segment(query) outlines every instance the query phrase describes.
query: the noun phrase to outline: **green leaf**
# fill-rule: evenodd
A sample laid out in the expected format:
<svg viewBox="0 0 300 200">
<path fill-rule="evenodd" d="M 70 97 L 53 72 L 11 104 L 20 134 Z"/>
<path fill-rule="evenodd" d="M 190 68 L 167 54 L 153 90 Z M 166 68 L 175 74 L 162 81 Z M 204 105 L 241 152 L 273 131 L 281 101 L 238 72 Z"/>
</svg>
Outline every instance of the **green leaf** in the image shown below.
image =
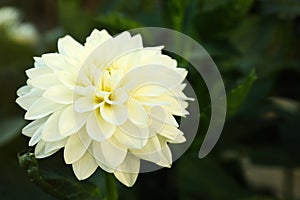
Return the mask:
<svg viewBox="0 0 300 200">
<path fill-rule="evenodd" d="M 118 32 L 136 28 L 141 27 L 143 27 L 144 26 L 140 23 L 130 18 L 123 14 L 115 12 L 116 13 L 110 13 L 105 15 L 101 15 L 97 18 L 97 22 L 101 27 L 102 28 L 108 29 L 111 33 L 112 32 L 118 33 Z"/>
<path fill-rule="evenodd" d="M 73 199 L 77 200 L 86 199 L 86 200 L 101 199 L 100 192 L 99 188 L 93 184 L 88 182 L 84 182 L 74 181 L 50 172 L 43 171 L 39 169 L 38 163 L 34 155 L 34 153 L 30 152 L 26 152 L 24 153 L 19 153 L 18 158 L 20 166 L 26 170 L 27 174 L 31 181 L 45 192 L 59 199 Z"/>
<path fill-rule="evenodd" d="M 227 117 L 231 117 L 232 116 L 236 113 L 243 102 L 247 96 L 254 82 L 257 78 L 255 70 L 252 70 L 250 74 L 235 88 L 231 90 L 227 96 Z"/>
</svg>

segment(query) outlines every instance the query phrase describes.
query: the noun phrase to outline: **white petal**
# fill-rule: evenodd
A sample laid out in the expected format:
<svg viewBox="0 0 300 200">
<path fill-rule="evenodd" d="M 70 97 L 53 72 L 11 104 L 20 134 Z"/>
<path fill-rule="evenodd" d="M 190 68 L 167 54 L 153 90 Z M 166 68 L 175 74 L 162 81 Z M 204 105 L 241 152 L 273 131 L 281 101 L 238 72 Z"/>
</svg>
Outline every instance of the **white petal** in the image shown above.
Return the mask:
<svg viewBox="0 0 300 200">
<path fill-rule="evenodd" d="M 105 140 L 101 142 L 98 142 L 94 141 L 93 144 L 93 154 L 94 156 L 97 160 L 110 168 L 115 169 L 122 163 L 125 158 L 127 154 L 127 148 L 122 145 L 118 144 L 118 142 L 112 137 L 111 139 Z"/>
<path fill-rule="evenodd" d="M 42 138 L 43 140 L 48 142 L 52 142 L 64 139 L 66 137 L 62 135 L 61 135 L 58 129 L 59 119 L 61 115 L 62 111 L 56 111 L 58 112 L 54 112 L 48 119 L 45 124 L 43 128 L 42 134 Z"/>
<path fill-rule="evenodd" d="M 42 96 L 43 92 L 42 90 L 34 88 L 35 89 L 33 89 L 25 95 L 21 96 L 16 99 L 16 101 L 23 109 L 28 110 L 31 105 Z"/>
<path fill-rule="evenodd" d="M 55 142 L 46 142 L 45 147 L 45 153 L 47 153 L 59 150 L 60 149 L 65 146 L 67 139 L 65 139 Z"/>
<path fill-rule="evenodd" d="M 128 114 L 126 106 L 122 105 L 111 105 L 107 103 L 103 103 L 100 105 L 100 109 L 101 115 L 103 118 L 105 120 L 110 123 L 114 124 L 119 125 L 123 124 L 126 120 L 128 116 Z"/>
<path fill-rule="evenodd" d="M 77 70 L 75 66 L 74 66 L 68 62 L 67 61 L 64 57 L 64 56 L 57 53 L 47 53 L 49 54 L 44 54 L 42 57 L 43 60 L 48 67 L 55 71 L 57 70 L 60 71 L 75 72 Z"/>
<path fill-rule="evenodd" d="M 46 116 L 61 108 L 61 105 L 48 100 L 42 97 L 41 97 L 32 104 L 29 108 L 25 115 L 25 119 L 30 120 L 38 119 Z"/>
<path fill-rule="evenodd" d="M 32 88 L 30 86 L 26 85 L 21 87 L 17 90 L 17 96 L 20 96 L 18 97 L 25 95 L 30 92 L 30 91 Z"/>
<path fill-rule="evenodd" d="M 91 51 L 93 50 L 104 42 L 112 37 L 106 30 L 102 30 L 100 31 L 96 29 L 94 29 L 91 34 L 86 40 L 85 47 L 91 50 Z"/>
<path fill-rule="evenodd" d="M 44 158 L 50 156 L 58 151 L 59 149 L 54 150 L 49 152 L 45 152 L 45 142 L 41 140 L 36 146 L 35 149 L 35 157 L 39 159 L 42 158 Z"/>
<path fill-rule="evenodd" d="M 142 127 L 146 127 L 148 124 L 148 116 L 146 111 L 142 105 L 137 101 L 135 99 L 131 98 L 128 102 L 128 114 L 129 118 L 132 122 L 138 126 Z"/>
<path fill-rule="evenodd" d="M 78 134 L 73 134 L 75 135 L 70 136 L 67 141 L 66 145 L 64 149 L 64 159 L 66 163 L 67 164 L 71 164 L 79 160 L 85 153 L 87 149 L 87 147 L 82 143 L 81 139 Z"/>
<path fill-rule="evenodd" d="M 124 161 L 118 168 L 116 172 L 114 174 L 117 179 L 121 182 L 128 187 L 132 187 L 135 182 L 137 178 L 139 172 L 140 166 L 140 159 L 133 155 L 129 153 L 128 153 L 125 160 Z"/>
<path fill-rule="evenodd" d="M 73 133 L 74 133 L 83 127 L 83 126 L 86 122 L 90 113 L 77 113 L 74 109 L 72 105 L 68 107 L 62 112 L 62 113 L 59 120 L 59 131 L 62 135 L 67 136 L 68 136 Z"/>
<path fill-rule="evenodd" d="M 22 130 L 22 134 L 26 135 L 24 136 L 32 137 L 35 132 L 36 132 L 38 128 L 42 126 L 46 121 L 48 118 L 49 117 L 44 117 L 46 118 L 38 119 L 32 122 L 25 126 Z"/>
<path fill-rule="evenodd" d="M 68 35 L 64 37 L 59 39 L 58 42 L 58 49 L 59 53 L 77 59 L 82 56 L 83 50 L 84 50 L 83 46 L 71 37 L 71 36 Z"/>
<path fill-rule="evenodd" d="M 95 159 L 91 156 L 89 152 L 86 152 L 81 159 L 74 163 L 72 165 L 73 170 L 78 180 L 83 180 L 91 176 L 96 170 L 98 166 L 96 162 L 95 163 Z"/>
<path fill-rule="evenodd" d="M 138 100 L 140 104 L 147 106 L 154 106 L 169 105 L 169 103 L 167 102 L 163 102 L 160 98 L 154 97 L 137 96 L 136 96 L 135 99 Z"/>
<path fill-rule="evenodd" d="M 173 143 L 182 143 L 186 141 L 185 137 L 184 137 L 182 132 L 180 130 L 173 126 L 167 125 L 166 124 L 163 128 L 158 134 L 167 138 L 167 141 Z"/>
<path fill-rule="evenodd" d="M 86 128 L 88 135 L 93 139 L 97 141 L 102 141 L 107 139 L 111 137 L 115 131 L 116 127 L 114 124 L 111 124 L 105 121 L 101 116 L 97 116 L 95 112 L 92 112 L 87 121 Z"/>
<path fill-rule="evenodd" d="M 171 167 L 172 161 L 172 156 L 171 151 L 168 145 L 167 146 L 166 140 L 161 138 L 160 136 L 159 138 L 161 149 L 161 153 L 160 151 L 161 155 L 160 158 L 161 158 L 159 162 L 157 162 L 157 164 L 163 167 Z"/>
<path fill-rule="evenodd" d="M 73 94 L 72 90 L 69 89 L 62 85 L 57 85 L 47 89 L 45 93 L 44 92 L 43 97 L 56 103 L 65 104 L 71 104 L 73 101 Z"/>
<path fill-rule="evenodd" d="M 154 84 L 148 84 L 139 88 L 134 91 L 134 95 L 137 96 L 158 96 L 162 94 L 168 90 L 168 88 L 163 87 L 165 86 Z"/>
<path fill-rule="evenodd" d="M 45 75 L 50 75 L 54 72 L 51 69 L 45 66 L 41 67 L 39 67 L 31 68 L 25 71 L 26 75 L 31 79 L 37 78 L 37 77 Z"/>
<path fill-rule="evenodd" d="M 65 71 L 55 71 L 55 75 L 60 82 L 67 87 L 71 89 L 73 89 L 76 82 L 76 77 L 73 73 Z"/>
<path fill-rule="evenodd" d="M 117 128 L 114 134 L 115 138 L 122 144 L 129 148 L 134 149 L 140 149 L 144 147 L 147 142 L 149 136 L 149 132 L 148 128 L 140 128 L 136 126 L 129 121 L 126 122 L 126 123 L 121 126 Z"/>
<path fill-rule="evenodd" d="M 93 96 L 89 96 L 87 97 L 82 97 L 75 101 L 74 107 L 76 111 L 80 113 L 87 112 L 93 110 L 99 106 L 100 105 L 97 105 L 95 101 Z"/>
<path fill-rule="evenodd" d="M 29 142 L 29 146 L 33 146 L 39 142 L 41 140 L 42 136 L 42 130 L 43 126 L 40 126 L 35 132 L 31 138 Z"/>
<path fill-rule="evenodd" d="M 49 88 L 55 85 L 60 84 L 60 82 L 58 80 L 56 75 L 54 74 L 48 74 L 44 75 L 38 76 L 32 79 L 28 79 L 27 82 L 27 84 L 33 87 L 38 88 L 44 90 Z"/>
<path fill-rule="evenodd" d="M 151 118 L 159 121 L 163 123 L 165 123 L 176 127 L 180 127 L 179 126 L 176 120 L 170 113 L 165 110 L 160 106 L 155 106 L 150 108 L 150 114 Z"/>
<path fill-rule="evenodd" d="M 130 153 L 131 152 L 138 157 L 142 159 L 156 163 L 160 161 L 161 148 L 159 140 L 158 140 L 157 136 L 153 136 L 149 138 L 148 141 L 145 146 L 141 149 L 130 149 Z"/>
<path fill-rule="evenodd" d="M 185 76 L 181 74 L 181 70 L 180 72 L 171 68 L 162 65 L 158 65 L 152 64 L 154 65 L 145 65 L 138 67 L 134 68 L 127 73 L 121 80 L 118 85 L 124 85 L 131 82 L 134 80 L 135 87 L 137 88 L 150 83 L 156 83 L 166 88 L 166 89 L 170 89 L 178 85 L 184 80 Z"/>
</svg>

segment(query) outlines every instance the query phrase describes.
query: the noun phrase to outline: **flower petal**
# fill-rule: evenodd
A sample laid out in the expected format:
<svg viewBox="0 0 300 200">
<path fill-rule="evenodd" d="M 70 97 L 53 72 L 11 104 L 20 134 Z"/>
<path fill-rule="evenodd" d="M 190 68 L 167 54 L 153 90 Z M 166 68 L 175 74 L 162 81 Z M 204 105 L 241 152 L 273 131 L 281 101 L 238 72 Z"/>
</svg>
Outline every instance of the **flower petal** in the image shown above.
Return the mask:
<svg viewBox="0 0 300 200">
<path fill-rule="evenodd" d="M 90 51 L 92 51 L 97 47 L 107 40 L 113 37 L 105 30 L 102 30 L 100 31 L 96 29 L 94 29 L 89 37 L 87 37 L 85 45 L 86 48 L 90 49 Z"/>
<path fill-rule="evenodd" d="M 17 96 L 20 96 L 18 97 L 23 96 L 29 93 L 32 88 L 33 87 L 31 87 L 27 85 L 21 87 L 17 90 L 16 94 L 17 92 Z"/>
<path fill-rule="evenodd" d="M 31 91 L 24 95 L 19 97 L 16 100 L 16 104 L 17 102 L 19 106 L 20 105 L 23 109 L 28 110 L 31 105 L 42 96 L 43 91 L 39 89 L 34 88 L 34 89 L 31 90 Z"/>
<path fill-rule="evenodd" d="M 184 137 L 182 132 L 180 130 L 173 126 L 167 125 L 165 125 L 159 133 L 158 131 L 158 134 L 165 137 L 166 139 L 167 137 L 167 141 L 171 143 L 182 143 L 186 141 L 185 137 Z"/>
<path fill-rule="evenodd" d="M 45 93 L 44 92 L 43 97 L 56 103 L 65 104 L 71 104 L 73 101 L 73 94 L 72 90 L 69 89 L 62 85 L 57 85 L 47 89 Z"/>
<path fill-rule="evenodd" d="M 77 100 L 76 101 L 74 105 L 75 111 L 79 112 L 80 113 L 88 112 L 89 111 L 93 110 L 99 106 L 95 103 L 94 98 L 93 96 L 88 96 L 90 97 L 82 97 Z"/>
<path fill-rule="evenodd" d="M 71 135 L 68 139 L 64 149 L 64 159 L 66 163 L 67 164 L 71 164 L 79 160 L 85 153 L 87 149 L 88 148 L 84 145 L 83 144 L 78 134 Z"/>
<path fill-rule="evenodd" d="M 25 126 L 22 130 L 22 134 L 29 137 L 32 137 L 34 133 L 38 130 L 39 127 L 43 126 L 43 125 L 46 121 L 49 118 L 47 117 L 39 119 L 38 119 L 32 122 Z"/>
<path fill-rule="evenodd" d="M 55 85 L 60 84 L 60 82 L 58 80 L 56 75 L 54 74 L 47 74 L 45 75 L 41 75 L 36 77 L 32 79 L 28 79 L 27 82 L 27 84 L 35 88 L 41 89 L 44 90 L 49 88 Z"/>
<path fill-rule="evenodd" d="M 43 126 L 40 126 L 35 132 L 31 138 L 29 142 L 29 146 L 33 146 L 39 142 L 41 140 L 42 136 L 42 130 Z"/>
<path fill-rule="evenodd" d="M 102 163 L 110 168 L 115 169 L 122 163 L 125 158 L 127 153 L 127 149 L 125 146 L 118 144 L 118 142 L 112 137 L 113 138 L 99 142 L 94 141 L 92 146 L 93 150 L 93 154 L 96 159 Z"/>
<path fill-rule="evenodd" d="M 95 112 L 92 112 L 87 121 L 86 128 L 88 135 L 93 139 L 97 141 L 102 141 L 107 139 L 111 137 L 115 131 L 116 127 L 115 125 L 107 122 L 100 116 L 97 116 Z"/>
<path fill-rule="evenodd" d="M 45 144 L 45 148 L 44 152 L 47 153 L 59 150 L 60 149 L 65 146 L 67 139 L 65 139 L 55 142 L 48 142 Z"/>
<path fill-rule="evenodd" d="M 142 159 L 156 163 L 160 161 L 160 154 L 161 148 L 160 143 L 157 137 L 158 136 L 153 136 L 149 138 L 145 146 L 141 149 L 130 149 L 130 153 L 131 152 L 136 156 Z"/>
<path fill-rule="evenodd" d="M 61 108 L 60 104 L 55 103 L 46 99 L 42 97 L 41 97 L 33 103 L 29 108 L 25 115 L 25 119 L 29 120 L 33 120 L 41 118 L 46 116 Z"/>
<path fill-rule="evenodd" d="M 128 114 L 126 106 L 122 105 L 111 105 L 107 103 L 102 103 L 100 106 L 100 112 L 103 119 L 110 123 L 114 124 L 119 125 L 123 124 L 126 120 L 128 116 Z"/>
<path fill-rule="evenodd" d="M 143 127 L 147 127 L 148 123 L 148 116 L 146 111 L 142 105 L 137 101 L 135 99 L 131 98 L 128 102 L 128 114 L 129 118 L 132 122 L 138 126 Z"/>
<path fill-rule="evenodd" d="M 62 111 L 58 111 L 56 112 L 55 112 L 49 117 L 44 126 L 42 133 L 42 139 L 47 142 L 52 142 L 64 139 L 66 136 L 61 135 L 58 129 L 59 119 L 61 115 Z"/>
<path fill-rule="evenodd" d="M 56 149 L 54 150 L 49 152 L 45 152 L 45 146 L 46 142 L 41 140 L 36 146 L 35 148 L 35 152 L 34 153 L 36 158 L 41 159 L 39 158 L 44 158 L 52 155 L 58 151 L 60 149 Z"/>
<path fill-rule="evenodd" d="M 121 165 L 118 168 L 116 172 L 114 172 L 115 177 L 121 182 L 128 187 L 132 187 L 135 182 L 137 178 L 139 172 L 140 166 L 140 159 L 133 155 L 129 153 L 128 153 L 125 159 Z"/>
<path fill-rule="evenodd" d="M 72 105 L 63 110 L 59 120 L 59 131 L 62 135 L 67 136 L 68 136 L 73 133 L 74 133 L 83 127 L 83 126 L 86 122 L 90 113 L 77 113 L 74 109 Z"/>
<path fill-rule="evenodd" d="M 81 57 L 84 52 L 83 53 L 84 47 L 70 36 L 68 35 L 64 37 L 59 39 L 58 42 L 58 49 L 59 53 L 64 55 L 70 57 L 77 59 Z"/>
<path fill-rule="evenodd" d="M 72 165 L 73 170 L 78 180 L 83 180 L 91 176 L 96 170 L 98 166 L 94 158 L 91 156 L 89 152 L 86 152 L 81 158 L 81 159 L 74 163 Z"/>
</svg>

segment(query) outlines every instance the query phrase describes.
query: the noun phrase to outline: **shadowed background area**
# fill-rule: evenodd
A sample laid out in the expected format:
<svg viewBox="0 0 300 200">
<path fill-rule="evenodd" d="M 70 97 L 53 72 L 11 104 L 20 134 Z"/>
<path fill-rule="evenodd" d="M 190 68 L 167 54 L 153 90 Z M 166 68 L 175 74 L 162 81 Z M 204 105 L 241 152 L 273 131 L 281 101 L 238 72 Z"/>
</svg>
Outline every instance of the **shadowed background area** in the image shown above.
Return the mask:
<svg viewBox="0 0 300 200">
<path fill-rule="evenodd" d="M 154 172 L 141 174 L 133 188 L 127 188 L 118 183 L 119 199 L 165 199 L 192 200 L 196 199 L 221 200 L 273 200 L 277 199 L 292 200 L 300 199 L 300 158 L 299 154 L 300 138 L 299 130 L 300 112 L 300 1 L 296 0 L 146 0 L 26 0 L 0 0 L 0 158 L 0 199 L 56 199 L 45 192 L 42 181 L 50 184 L 68 198 L 77 199 L 95 199 L 97 195 L 83 196 L 82 191 L 91 191 L 90 195 L 96 193 L 93 187 L 98 186 L 102 197 L 105 193 L 103 175 L 100 169 L 89 179 L 79 184 L 72 173 L 71 167 L 64 164 L 62 150 L 47 159 L 38 160 L 39 168 L 34 163 L 23 168 L 19 166 L 17 154 L 28 150 L 28 138 L 20 134 L 22 127 L 27 123 L 23 118 L 24 111 L 15 104 L 16 89 L 25 84 L 26 78 L 24 71 L 33 65 L 33 57 L 45 53 L 57 51 L 56 43 L 58 38 L 69 34 L 82 44 L 94 28 L 107 30 L 112 34 L 135 28 L 149 26 L 165 27 L 179 31 L 195 39 L 204 47 L 214 60 L 222 74 L 227 92 L 228 107 L 227 119 L 221 138 L 211 153 L 203 159 L 197 158 L 210 118 L 210 101 L 207 89 L 199 74 L 181 57 L 166 52 L 177 59 L 179 65 L 189 70 L 188 79 L 197 94 L 201 112 L 200 126 L 197 137 L 186 153 L 174 163 L 171 169 L 164 169 Z M 36 172 L 44 178 L 40 182 L 36 180 L 37 176 L 33 176 Z"/>
</svg>

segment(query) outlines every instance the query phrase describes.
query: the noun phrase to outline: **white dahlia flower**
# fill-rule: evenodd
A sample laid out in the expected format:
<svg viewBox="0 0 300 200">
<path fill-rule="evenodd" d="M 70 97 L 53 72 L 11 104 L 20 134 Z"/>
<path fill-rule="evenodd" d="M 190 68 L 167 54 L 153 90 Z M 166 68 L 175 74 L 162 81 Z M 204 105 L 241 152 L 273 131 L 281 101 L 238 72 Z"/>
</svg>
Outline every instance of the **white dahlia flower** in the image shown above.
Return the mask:
<svg viewBox="0 0 300 200">
<path fill-rule="evenodd" d="M 58 53 L 49 53 L 35 58 L 34 67 L 25 71 L 28 77 L 27 84 L 17 91 L 17 103 L 26 110 L 25 120 L 34 120 L 22 130 L 23 134 L 30 137 L 29 146 L 35 146 L 35 157 L 40 158 L 48 157 L 64 147 L 64 159 L 67 164 L 72 164 L 74 173 L 79 180 L 85 179 L 92 175 L 98 167 L 110 173 L 114 173 L 117 179 L 127 186 L 132 186 L 135 182 L 140 169 L 140 159 L 147 160 L 163 167 L 170 167 L 172 162 L 172 155 L 167 143 L 181 143 L 186 140 L 179 128 L 174 116 L 184 116 L 188 114 L 186 110 L 189 100 L 182 91 L 185 86 L 182 82 L 188 73 L 184 68 L 177 68 L 177 61 L 161 53 L 162 47 L 143 47 L 142 40 L 140 35 L 131 36 L 127 31 L 113 37 L 104 30 L 100 31 L 94 30 L 82 46 L 70 36 L 66 36 L 58 40 Z"/>
</svg>

